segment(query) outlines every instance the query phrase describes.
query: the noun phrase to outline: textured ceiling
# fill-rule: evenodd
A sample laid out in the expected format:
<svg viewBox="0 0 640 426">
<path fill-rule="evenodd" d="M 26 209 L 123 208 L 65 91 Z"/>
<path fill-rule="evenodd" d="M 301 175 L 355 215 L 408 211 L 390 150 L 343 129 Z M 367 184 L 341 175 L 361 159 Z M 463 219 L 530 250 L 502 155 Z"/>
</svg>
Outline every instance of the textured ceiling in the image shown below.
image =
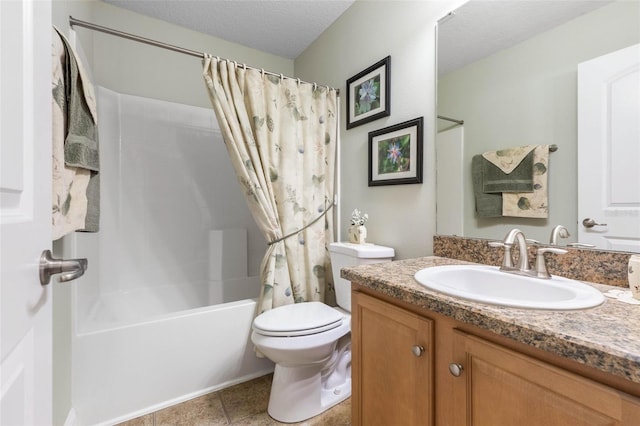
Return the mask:
<svg viewBox="0 0 640 426">
<path fill-rule="evenodd" d="M 107 3 L 200 32 L 286 58 L 294 59 L 298 56 L 352 4 L 355 0 L 102 0 Z"/>
<path fill-rule="evenodd" d="M 454 11 L 453 15 L 441 19 L 438 31 L 438 67 L 440 76 L 501 50 L 505 49 L 536 35 L 607 4 L 612 1 L 550 0 L 518 0 L 500 1 L 472 0 Z"/>
<path fill-rule="evenodd" d="M 295 59 L 324 31 L 343 13 L 352 5 L 355 0 L 101 0 L 107 3 L 155 18 L 286 58 Z M 607 0 L 471 0 L 455 11 L 453 16 L 441 20 L 438 39 L 438 65 L 440 74 L 446 73 L 500 50 L 510 47 L 536 34 L 550 29 L 567 21 L 611 2 Z"/>
</svg>

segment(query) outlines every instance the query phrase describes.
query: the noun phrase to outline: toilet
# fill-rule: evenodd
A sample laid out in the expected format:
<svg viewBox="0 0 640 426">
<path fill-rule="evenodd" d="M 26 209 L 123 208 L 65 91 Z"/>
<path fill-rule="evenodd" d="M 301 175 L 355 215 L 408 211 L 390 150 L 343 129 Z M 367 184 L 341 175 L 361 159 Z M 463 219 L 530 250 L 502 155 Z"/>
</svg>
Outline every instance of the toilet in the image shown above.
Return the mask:
<svg viewBox="0 0 640 426">
<path fill-rule="evenodd" d="M 389 261 L 395 256 L 392 248 L 369 244 L 355 244 L 339 242 L 329 245 L 338 307 L 331 307 L 320 302 L 298 303 L 275 308 L 257 316 L 253 323 L 251 339 L 258 351 L 275 363 L 275 367 L 268 408 L 269 415 L 278 421 L 288 423 L 300 422 L 317 415 L 351 396 L 351 346 L 350 335 L 351 287 L 350 282 L 340 277 L 340 268 Z"/>
</svg>

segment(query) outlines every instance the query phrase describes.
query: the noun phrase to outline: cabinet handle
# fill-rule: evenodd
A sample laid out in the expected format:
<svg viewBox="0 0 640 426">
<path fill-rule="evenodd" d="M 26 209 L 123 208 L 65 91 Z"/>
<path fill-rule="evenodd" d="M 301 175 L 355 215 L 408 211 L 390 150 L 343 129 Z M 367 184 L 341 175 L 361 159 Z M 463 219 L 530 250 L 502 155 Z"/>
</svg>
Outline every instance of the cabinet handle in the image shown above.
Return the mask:
<svg viewBox="0 0 640 426">
<path fill-rule="evenodd" d="M 422 346 L 416 345 L 412 347 L 412 352 L 416 357 L 420 357 L 424 351 L 424 347 Z"/>
<path fill-rule="evenodd" d="M 462 370 L 464 369 L 462 365 L 457 363 L 451 363 L 449 366 L 449 370 L 452 375 L 456 377 L 458 377 L 462 374 Z"/>
</svg>

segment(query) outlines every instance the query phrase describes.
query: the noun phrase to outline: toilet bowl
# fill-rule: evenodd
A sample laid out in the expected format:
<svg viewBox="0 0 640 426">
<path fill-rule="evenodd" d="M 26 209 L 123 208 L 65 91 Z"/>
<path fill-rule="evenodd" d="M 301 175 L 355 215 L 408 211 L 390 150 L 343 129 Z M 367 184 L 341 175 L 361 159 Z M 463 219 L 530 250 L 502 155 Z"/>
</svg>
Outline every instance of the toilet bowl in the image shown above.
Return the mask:
<svg viewBox="0 0 640 426">
<path fill-rule="evenodd" d="M 339 277 L 341 267 L 389 261 L 395 254 L 392 248 L 368 244 L 332 243 L 329 248 L 338 307 L 331 307 L 320 302 L 308 302 L 283 306 L 269 310 L 254 319 L 251 340 L 260 352 L 276 364 L 274 372 L 268 408 L 269 415 L 278 421 L 288 423 L 299 422 L 317 415 L 351 396 L 351 357 L 350 324 L 351 317 L 350 282 Z"/>
</svg>

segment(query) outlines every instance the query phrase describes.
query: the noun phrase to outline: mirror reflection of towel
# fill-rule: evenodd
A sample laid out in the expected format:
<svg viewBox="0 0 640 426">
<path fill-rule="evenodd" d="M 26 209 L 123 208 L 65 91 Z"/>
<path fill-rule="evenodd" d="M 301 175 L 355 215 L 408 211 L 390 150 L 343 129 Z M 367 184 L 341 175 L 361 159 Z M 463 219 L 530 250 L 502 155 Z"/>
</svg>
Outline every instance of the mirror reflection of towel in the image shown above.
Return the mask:
<svg viewBox="0 0 640 426">
<path fill-rule="evenodd" d="M 536 148 L 536 145 L 527 145 L 525 146 L 521 146 L 502 149 L 494 151 L 489 151 L 482 154 L 484 158 L 499 168 L 506 174 L 510 174 L 530 152 Z"/>
<path fill-rule="evenodd" d="M 476 212 L 478 217 L 501 217 L 503 208 L 502 194 L 498 193 L 483 193 L 483 164 L 486 160 L 480 155 L 475 155 L 472 159 L 472 172 L 473 188 L 476 204 Z"/>
<path fill-rule="evenodd" d="M 504 193 L 502 197 L 502 212 L 503 216 L 516 217 L 539 218 L 548 218 L 548 175 L 549 153 L 549 145 L 538 145 L 533 152 L 533 193 Z"/>
<path fill-rule="evenodd" d="M 485 155 L 481 156 L 482 160 L 483 178 L 483 193 L 529 192 L 533 192 L 533 155 L 534 149 L 532 149 L 519 161 L 515 167 L 511 167 L 509 173 L 505 173 L 501 167 L 496 166 L 493 162 L 486 159 Z M 502 155 L 503 158 L 512 158 L 507 155 Z M 505 152 L 510 150 L 495 151 L 498 152 Z M 514 162 L 507 163 L 512 166 Z"/>
</svg>

